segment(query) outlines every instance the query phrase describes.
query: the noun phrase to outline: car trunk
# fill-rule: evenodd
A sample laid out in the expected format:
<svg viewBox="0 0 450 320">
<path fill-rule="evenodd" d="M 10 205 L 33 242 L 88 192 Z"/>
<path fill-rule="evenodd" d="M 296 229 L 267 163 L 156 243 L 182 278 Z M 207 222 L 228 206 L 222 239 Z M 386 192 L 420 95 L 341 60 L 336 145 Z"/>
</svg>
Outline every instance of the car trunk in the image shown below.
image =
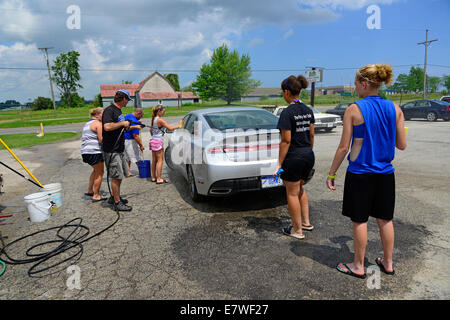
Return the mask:
<svg viewBox="0 0 450 320">
<path fill-rule="evenodd" d="M 280 134 L 278 130 L 274 129 L 275 130 L 262 130 L 258 131 L 254 130 L 248 130 L 244 132 L 232 133 L 226 133 L 226 138 L 222 140 L 222 145 L 217 145 L 214 147 L 209 149 L 209 153 L 224 153 L 230 161 L 239 162 L 261 161 L 277 159 L 278 158 L 280 139 Z"/>
</svg>

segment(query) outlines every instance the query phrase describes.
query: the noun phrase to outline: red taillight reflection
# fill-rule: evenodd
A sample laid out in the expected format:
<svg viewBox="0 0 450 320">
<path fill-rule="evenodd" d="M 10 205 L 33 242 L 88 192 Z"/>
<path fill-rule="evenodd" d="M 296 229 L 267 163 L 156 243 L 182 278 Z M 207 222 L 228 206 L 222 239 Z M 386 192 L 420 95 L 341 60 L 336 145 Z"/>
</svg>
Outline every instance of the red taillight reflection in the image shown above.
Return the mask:
<svg viewBox="0 0 450 320">
<path fill-rule="evenodd" d="M 207 152 L 210 154 L 222 153 L 223 151 L 223 149 L 221 148 L 211 148 L 210 150 L 209 148 Z"/>
<path fill-rule="evenodd" d="M 225 152 L 226 153 L 246 152 L 253 151 L 270 150 L 279 148 L 279 144 L 272 144 L 270 145 L 262 145 L 254 146 L 236 147 L 232 147 L 216 148 L 212 148 L 208 150 L 208 153 L 212 154 Z"/>
</svg>

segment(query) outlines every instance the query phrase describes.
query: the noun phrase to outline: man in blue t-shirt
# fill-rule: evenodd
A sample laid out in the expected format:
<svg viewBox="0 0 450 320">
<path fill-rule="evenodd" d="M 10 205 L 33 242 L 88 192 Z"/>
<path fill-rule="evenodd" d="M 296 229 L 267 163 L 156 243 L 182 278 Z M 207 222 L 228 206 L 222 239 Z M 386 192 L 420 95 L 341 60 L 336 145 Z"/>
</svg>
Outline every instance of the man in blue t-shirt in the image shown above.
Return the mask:
<svg viewBox="0 0 450 320">
<path fill-rule="evenodd" d="M 140 135 L 140 129 L 133 129 L 128 131 L 125 131 L 124 135 L 125 141 L 125 153 L 129 170 L 129 175 L 126 177 L 130 177 L 134 176 L 130 170 L 131 162 L 136 163 L 143 160 L 142 154 L 144 149 Z M 139 123 L 140 119 L 143 117 L 144 113 L 142 108 L 136 108 L 133 113 L 129 114 L 125 116 L 125 120 L 131 120 L 132 124 Z"/>
</svg>

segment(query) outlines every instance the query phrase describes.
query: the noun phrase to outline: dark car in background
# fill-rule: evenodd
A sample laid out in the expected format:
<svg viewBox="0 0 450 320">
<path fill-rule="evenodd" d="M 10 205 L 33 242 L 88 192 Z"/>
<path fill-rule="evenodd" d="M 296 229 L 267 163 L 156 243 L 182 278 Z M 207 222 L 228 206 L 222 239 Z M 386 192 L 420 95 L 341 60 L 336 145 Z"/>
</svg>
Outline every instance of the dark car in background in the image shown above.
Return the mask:
<svg viewBox="0 0 450 320">
<path fill-rule="evenodd" d="M 437 100 L 425 99 L 427 100 L 421 100 L 411 101 L 404 104 L 400 106 L 404 114 L 405 120 L 409 120 L 413 118 L 424 118 L 430 121 L 435 121 L 440 118 L 446 121 L 450 121 L 450 102 L 443 101 Z"/>
<path fill-rule="evenodd" d="M 325 113 L 331 114 L 338 115 L 343 119 L 344 114 L 346 110 L 352 103 L 340 103 L 340 104 L 336 106 L 336 107 L 332 109 L 328 109 Z"/>
</svg>

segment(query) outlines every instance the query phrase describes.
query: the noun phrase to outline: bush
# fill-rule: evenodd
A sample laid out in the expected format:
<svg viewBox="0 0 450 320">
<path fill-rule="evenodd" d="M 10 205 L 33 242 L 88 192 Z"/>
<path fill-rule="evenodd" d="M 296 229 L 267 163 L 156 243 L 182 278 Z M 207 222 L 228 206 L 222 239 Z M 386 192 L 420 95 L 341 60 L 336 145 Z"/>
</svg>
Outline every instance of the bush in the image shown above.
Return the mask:
<svg viewBox="0 0 450 320">
<path fill-rule="evenodd" d="M 97 96 L 96 94 L 93 104 L 95 108 L 99 107 L 103 107 L 102 99 L 101 94 L 98 94 Z"/>
<path fill-rule="evenodd" d="M 61 106 L 64 108 L 70 108 L 68 107 L 75 108 L 83 107 L 85 106 L 84 99 L 85 98 L 81 97 L 76 93 L 71 93 L 70 97 L 71 101 L 71 106 L 67 103 L 67 99 L 64 99 L 62 96 L 62 102 Z"/>
<path fill-rule="evenodd" d="M 53 103 L 51 99 L 49 98 L 42 97 L 38 97 L 32 102 L 31 106 L 32 110 L 41 110 L 52 109 L 53 107 Z"/>
</svg>

